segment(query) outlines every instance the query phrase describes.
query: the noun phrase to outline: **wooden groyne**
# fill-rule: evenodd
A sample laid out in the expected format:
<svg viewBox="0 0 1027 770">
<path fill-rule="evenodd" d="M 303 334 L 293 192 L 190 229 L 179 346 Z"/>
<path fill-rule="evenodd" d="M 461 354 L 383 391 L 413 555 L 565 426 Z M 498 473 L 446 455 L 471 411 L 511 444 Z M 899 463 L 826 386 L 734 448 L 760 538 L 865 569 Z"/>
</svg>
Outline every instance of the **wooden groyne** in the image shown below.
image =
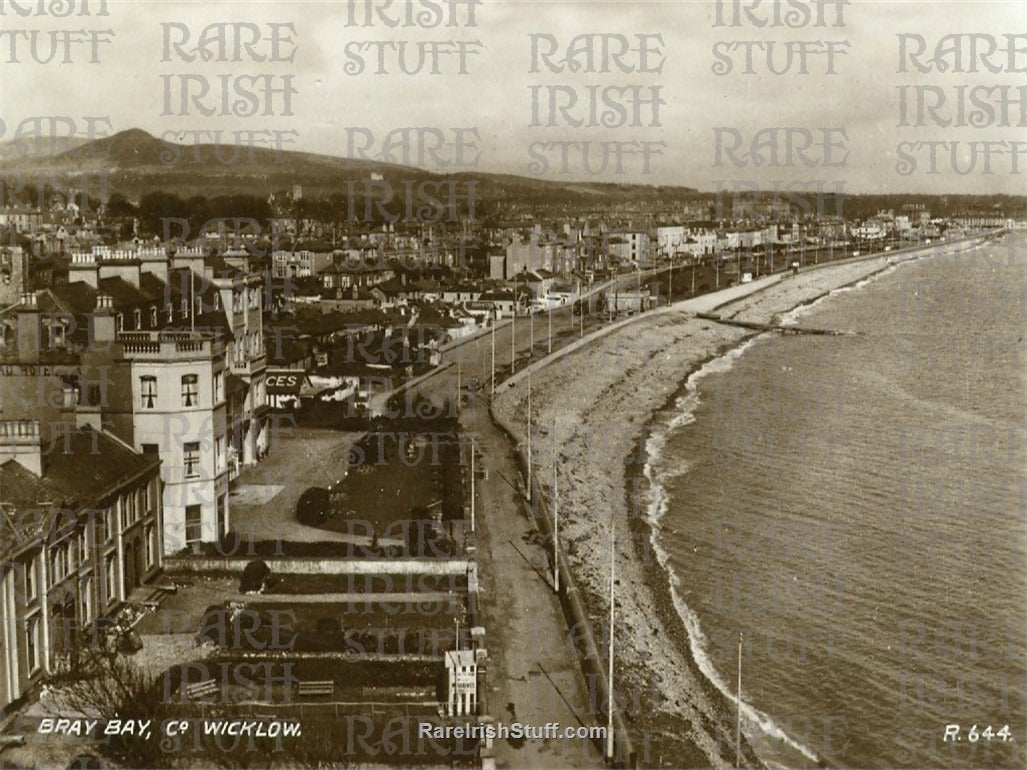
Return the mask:
<svg viewBox="0 0 1027 770">
<path fill-rule="evenodd" d="M 704 313 L 698 313 L 695 317 L 725 325 L 733 326 L 758 331 L 770 331 L 785 334 L 804 334 L 838 336 L 847 336 L 855 334 L 854 332 L 832 329 L 788 325 L 768 324 L 730 319 L 725 319 L 716 314 Z"/>
</svg>

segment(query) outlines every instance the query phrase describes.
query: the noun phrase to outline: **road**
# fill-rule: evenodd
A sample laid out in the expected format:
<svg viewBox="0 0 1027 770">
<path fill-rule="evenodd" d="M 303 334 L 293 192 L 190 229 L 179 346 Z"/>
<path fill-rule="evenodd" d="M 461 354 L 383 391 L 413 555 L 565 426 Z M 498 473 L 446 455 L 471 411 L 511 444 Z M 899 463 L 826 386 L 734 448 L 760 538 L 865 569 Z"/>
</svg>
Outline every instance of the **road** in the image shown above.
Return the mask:
<svg viewBox="0 0 1027 770">
<path fill-rule="evenodd" d="M 555 722 L 564 727 L 591 726 L 596 720 L 588 718 L 584 681 L 577 658 L 567 646 L 564 614 L 548 580 L 547 555 L 538 543 L 509 440 L 490 420 L 487 393 L 491 383 L 492 333 L 448 347 L 444 357 L 451 365 L 418 385 L 418 390 L 438 403 L 456 400 L 458 382 L 467 389 L 469 378 L 478 378 L 482 397 L 473 396 L 461 412 L 462 429 L 473 435 L 480 453 L 479 479 L 476 485 L 477 541 L 482 597 L 481 607 L 489 657 L 483 707 L 497 721 L 543 726 Z M 563 767 L 600 767 L 604 764 L 597 748 L 589 739 L 496 740 L 494 747 L 497 768 Z M 525 317 L 500 324 L 495 333 L 497 382 L 511 370 L 511 350 L 518 370 L 528 364 L 534 336 L 534 361 L 543 358 L 549 349 L 549 316 L 543 312 L 532 321 Z M 580 338 L 581 320 L 564 307 L 552 315 L 553 348 Z M 599 321 L 585 318 L 584 334 L 599 327 Z"/>
<path fill-rule="evenodd" d="M 479 380 L 479 395 L 471 394 L 461 413 L 462 428 L 475 436 L 480 458 L 477 494 L 478 551 L 485 556 L 478 562 L 483 594 L 481 605 L 489 655 L 485 709 L 495 720 L 540 725 L 556 722 L 563 726 L 594 725 L 605 721 L 604 716 L 591 714 L 578 658 L 566 642 L 566 620 L 550 583 L 548 556 L 540 544 L 526 502 L 511 443 L 490 419 L 488 394 L 491 389 L 492 333 L 450 346 L 445 352 L 446 368 L 420 382 L 417 389 L 437 402 L 456 400 L 459 384 L 466 391 L 470 377 Z M 496 741 L 497 767 L 600 767 L 604 762 L 596 744 L 585 739 Z M 510 375 L 512 356 L 517 379 L 530 363 L 540 365 L 550 351 L 550 314 L 542 312 L 533 319 L 518 317 L 515 323 L 504 322 L 495 331 L 496 383 Z M 552 351 L 588 344 L 590 333 L 631 322 L 627 319 L 611 324 L 594 317 L 582 319 L 564 308 L 552 315 Z M 760 289 L 763 284 L 780 280 L 776 276 L 692 300 L 686 309 L 695 312 Z M 636 275 L 620 277 L 619 285 L 634 289 Z M 607 290 L 608 284 L 592 291 Z"/>
</svg>

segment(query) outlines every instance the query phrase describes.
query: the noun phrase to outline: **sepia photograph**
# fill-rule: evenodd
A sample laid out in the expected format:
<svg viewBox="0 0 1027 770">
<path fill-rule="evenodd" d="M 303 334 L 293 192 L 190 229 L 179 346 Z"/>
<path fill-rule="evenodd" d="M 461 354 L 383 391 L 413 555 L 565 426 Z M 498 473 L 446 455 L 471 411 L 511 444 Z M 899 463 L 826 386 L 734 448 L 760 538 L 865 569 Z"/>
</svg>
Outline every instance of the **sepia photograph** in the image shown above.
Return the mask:
<svg viewBox="0 0 1027 770">
<path fill-rule="evenodd" d="M 684 768 L 1018 770 L 1027 762 L 1027 5 L 1008 0 L 0 0 L 0 770 L 206 770 Z"/>
</svg>

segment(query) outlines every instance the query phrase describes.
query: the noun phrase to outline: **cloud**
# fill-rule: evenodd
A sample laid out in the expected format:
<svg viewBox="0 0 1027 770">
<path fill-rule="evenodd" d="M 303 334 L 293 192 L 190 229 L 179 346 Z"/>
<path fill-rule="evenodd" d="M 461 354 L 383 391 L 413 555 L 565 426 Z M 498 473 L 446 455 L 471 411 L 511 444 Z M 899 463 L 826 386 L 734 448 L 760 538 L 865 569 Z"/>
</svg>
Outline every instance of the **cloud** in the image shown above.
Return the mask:
<svg viewBox="0 0 1027 770">
<path fill-rule="evenodd" d="M 349 23 L 367 3 L 286 2 L 109 2 L 109 15 L 67 18 L 6 16 L 0 44 L 0 112 L 10 133 L 22 118 L 37 115 L 109 115 L 115 130 L 138 126 L 156 134 L 181 129 L 273 129 L 298 131 L 298 148 L 337 155 L 345 151 L 346 127 L 359 125 L 379 136 L 401 126 L 476 127 L 482 137 L 481 169 L 524 174 L 531 168 L 533 142 L 555 142 L 569 154 L 571 177 L 710 187 L 724 172 L 714 166 L 713 127 L 729 125 L 749 134 L 764 126 L 844 127 L 849 135 L 850 161 L 845 169 L 751 168 L 740 171 L 754 179 L 846 178 L 852 190 L 1022 192 L 1022 177 L 1010 174 L 897 175 L 894 165 L 898 142 L 930 138 L 964 142 L 1022 138 L 1022 129 L 908 131 L 898 126 L 898 84 L 932 83 L 943 86 L 1022 82 L 1022 75 L 981 73 L 915 75 L 898 73 L 897 31 L 917 32 L 930 41 L 959 30 L 997 35 L 1027 28 L 1027 14 L 1021 2 L 879 2 L 846 5 L 843 27 L 714 26 L 716 5 L 709 2 L 486 2 L 474 9 L 477 26 L 392 27 Z M 30 62 L 25 40 L 18 41 L 22 63 L 9 62 L 11 30 L 50 31 L 113 29 L 112 43 L 100 46 L 100 63 L 89 63 L 86 48 L 77 46 L 71 64 Z M 531 33 L 554 35 L 564 53 L 577 36 L 579 62 L 588 61 L 582 49 L 590 40 L 595 72 L 531 72 Z M 228 56 L 202 61 L 165 60 L 164 24 L 186 26 L 193 44 L 217 22 Z M 570 115 L 589 120 L 590 87 L 601 89 L 597 115 L 641 115 L 615 127 L 572 125 L 556 110 L 557 126 L 532 126 L 532 85 L 540 88 L 542 115 L 576 97 Z M 612 57 L 623 39 L 635 46 L 638 35 L 661 35 L 662 73 L 619 73 Z M 584 169 L 582 148 L 590 148 L 593 160 L 635 142 L 665 142 L 646 175 L 639 156 L 625 156 L 621 175 L 612 163 L 594 178 Z M 292 62 L 254 61 L 249 48 L 267 55 L 272 25 L 292 24 L 296 49 Z M 659 87 L 658 122 L 651 108 L 615 91 L 626 86 Z M 459 73 L 459 45 L 465 45 L 467 74 Z M 291 83 L 291 114 L 284 114 L 286 82 Z M 775 3 L 763 2 L 757 10 L 771 18 Z M 716 66 L 730 60 L 732 73 L 718 76 Z M 188 111 L 181 110 L 183 86 L 188 88 Z M 256 98 L 257 115 L 241 109 Z M 436 6 L 413 3 L 413 14 Z M 386 13 L 408 7 L 395 1 Z M 352 75 L 358 57 L 365 70 Z M 201 99 L 202 78 L 210 88 Z M 199 103 L 214 113 L 201 115 Z"/>
</svg>

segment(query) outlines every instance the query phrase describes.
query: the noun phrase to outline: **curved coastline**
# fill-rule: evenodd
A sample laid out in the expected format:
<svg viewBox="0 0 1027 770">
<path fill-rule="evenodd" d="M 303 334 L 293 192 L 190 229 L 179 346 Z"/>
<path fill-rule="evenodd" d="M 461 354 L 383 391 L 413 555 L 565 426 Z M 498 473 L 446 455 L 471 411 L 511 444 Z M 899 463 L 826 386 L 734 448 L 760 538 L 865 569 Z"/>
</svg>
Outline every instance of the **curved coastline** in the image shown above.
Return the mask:
<svg viewBox="0 0 1027 770">
<path fill-rule="evenodd" d="M 692 419 L 703 374 L 733 361 L 762 333 L 740 332 L 668 308 L 662 315 L 642 316 L 627 332 L 621 329 L 542 370 L 534 385 L 533 433 L 540 448 L 533 463 L 544 486 L 552 476 L 554 463 L 559 462 L 561 505 L 577 511 L 561 529 L 572 568 L 581 586 L 592 623 L 601 623 L 607 609 L 602 544 L 606 529 L 582 511 L 608 509 L 619 530 L 632 532 L 630 550 L 618 549 L 617 562 L 623 585 L 617 603 L 626 631 L 617 673 L 617 689 L 633 693 L 627 703 L 652 710 L 652 714 L 627 714 L 633 730 L 643 729 L 644 766 L 731 766 L 734 758 L 734 691 L 720 679 L 705 655 L 703 631 L 682 598 L 660 545 L 660 519 L 667 500 L 661 483 L 660 450 L 665 434 Z M 853 289 L 893 270 L 898 265 L 961 246 L 952 243 L 943 250 L 936 247 L 831 266 L 780 281 L 724 306 L 733 316 L 775 324 L 841 290 Z M 820 763 L 813 752 L 789 739 L 768 716 L 743 702 L 744 762 L 749 765 L 815 766 Z M 522 441 L 526 419 L 524 389 L 517 387 L 497 396 L 496 407 L 510 425 L 519 425 Z M 607 448 L 591 433 L 612 426 L 621 430 L 606 433 Z M 551 430 L 558 434 L 559 450 L 547 450 Z M 573 405 L 583 395 L 585 407 Z M 590 444 L 611 450 L 596 452 Z"/>
</svg>

